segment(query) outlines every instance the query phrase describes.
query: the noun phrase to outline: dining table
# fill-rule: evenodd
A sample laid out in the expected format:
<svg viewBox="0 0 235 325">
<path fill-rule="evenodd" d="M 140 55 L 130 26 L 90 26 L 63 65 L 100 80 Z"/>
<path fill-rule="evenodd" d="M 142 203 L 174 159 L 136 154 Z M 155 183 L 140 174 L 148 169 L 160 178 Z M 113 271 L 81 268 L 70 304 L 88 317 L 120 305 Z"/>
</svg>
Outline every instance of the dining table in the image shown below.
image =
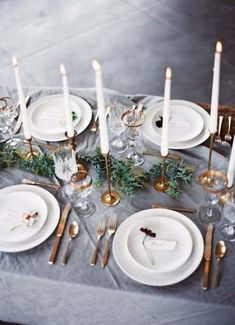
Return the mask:
<svg viewBox="0 0 235 325">
<path fill-rule="evenodd" d="M 48 259 L 55 237 L 55 233 L 37 247 L 24 251 L 12 253 L 0 252 L 0 320 L 7 322 L 36 325 L 89 324 L 109 324 L 118 325 L 132 323 L 137 325 L 160 324 L 168 325 L 173 324 L 190 325 L 203 324 L 207 325 L 222 324 L 233 324 L 235 317 L 235 257 L 234 244 L 228 242 L 226 255 L 221 263 L 222 269 L 222 279 L 219 287 L 202 290 L 203 259 L 196 271 L 179 283 L 167 286 L 153 286 L 140 283 L 132 279 L 121 270 L 117 264 L 111 250 L 109 261 L 106 267 L 101 268 L 101 258 L 106 242 L 103 238 L 100 243 L 100 251 L 96 266 L 90 266 L 91 256 L 95 246 L 97 225 L 102 215 L 107 220 L 113 210 L 117 216 L 118 226 L 131 215 L 141 210 L 150 209 L 153 203 L 161 204 L 173 207 L 178 206 L 198 209 L 205 200 L 201 186 L 196 181 L 191 185 L 184 185 L 180 198 L 173 200 L 165 193 L 156 192 L 150 184 L 144 189 L 139 191 L 132 197 L 122 196 L 119 204 L 112 208 L 102 205 L 100 198 L 103 189 L 94 188 L 90 198 L 96 207 L 95 213 L 87 218 L 80 217 L 73 206 L 68 218 L 67 225 L 56 262 L 52 265 L 48 265 Z M 130 108 L 134 103 L 142 103 L 146 111 L 162 100 L 162 97 L 144 94 L 126 95 L 110 89 L 104 89 L 106 106 L 120 104 Z M 209 150 L 205 143 L 192 148 L 181 150 L 170 150 L 170 153 L 179 154 L 187 165 L 196 166 L 199 171 L 207 168 Z M 15 167 L 0 170 L 0 189 L 13 185 L 20 184 L 23 178 L 32 179 L 43 182 L 48 182 L 47 178 L 35 175 Z M 76 151 L 82 156 L 94 153 L 95 149 L 99 144 L 99 132 L 92 134 L 88 128 L 76 137 L 77 146 Z M 79 234 L 74 240 L 70 258 L 66 266 L 61 265 L 62 255 L 67 244 L 69 224 L 74 220 L 79 223 Z M 81 97 L 91 106 L 93 116 L 97 113 L 96 93 L 94 88 L 78 89 L 70 88 L 70 94 Z M 24 89 L 24 94 L 30 96 L 32 103 L 45 96 L 63 93 L 60 88 L 37 88 L 29 87 Z M 227 171 L 229 158 L 213 150 L 212 165 L 222 170 Z M 207 227 L 200 223 L 196 212 L 184 214 L 196 224 L 204 239 Z M 159 151 L 159 147 L 143 136 L 140 145 L 142 150 Z M 18 101 L 16 88 L 0 86 L 0 94 L 7 95 Z M 48 189 L 57 200 L 62 210 L 66 203 L 65 197 L 57 189 Z M 145 156 L 144 168 L 150 168 L 155 162 L 159 162 L 160 157 L 150 156 Z M 214 236 L 214 246 L 220 236 L 216 225 Z M 116 135 L 109 130 L 110 140 Z M 213 271 L 217 262 L 213 257 Z M 42 146 L 41 150 L 45 152 L 49 149 Z M 17 136 L 23 137 L 22 129 Z M 58 182 L 55 176 L 50 181 Z M 91 168 L 91 174 L 95 177 L 94 172 Z"/>
</svg>

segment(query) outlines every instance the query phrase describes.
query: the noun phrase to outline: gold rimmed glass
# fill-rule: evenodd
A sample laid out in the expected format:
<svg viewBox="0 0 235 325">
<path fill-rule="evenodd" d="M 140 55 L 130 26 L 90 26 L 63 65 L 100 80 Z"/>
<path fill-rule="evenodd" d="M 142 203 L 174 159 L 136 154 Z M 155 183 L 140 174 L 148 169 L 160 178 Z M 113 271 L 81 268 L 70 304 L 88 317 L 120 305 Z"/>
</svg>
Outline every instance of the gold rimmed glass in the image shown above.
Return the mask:
<svg viewBox="0 0 235 325">
<path fill-rule="evenodd" d="M 202 173 L 199 177 L 199 184 L 203 187 L 204 191 L 205 197 L 207 204 L 203 205 L 199 212 L 199 219 L 202 223 L 207 224 L 215 224 L 221 220 L 221 214 L 220 210 L 216 205 L 218 202 L 220 197 L 225 190 L 227 186 L 227 177 L 225 173 L 219 170 L 214 170 L 210 169 Z"/>
<path fill-rule="evenodd" d="M 126 136 L 129 141 L 129 145 L 132 149 L 132 150 L 127 156 L 128 159 L 132 162 L 133 162 L 134 166 L 139 166 L 143 164 L 144 162 L 144 157 L 141 153 L 137 151 L 136 147 L 136 143 L 140 138 L 142 133 L 141 132 L 140 128 L 144 122 L 145 118 L 145 115 L 143 111 L 138 112 L 140 111 L 133 109 L 135 110 L 129 110 L 123 113 L 122 118 L 123 123 L 126 125 Z"/>
<path fill-rule="evenodd" d="M 222 238 L 228 241 L 235 241 L 235 190 L 233 187 L 227 194 L 226 199 L 224 203 L 223 210 L 222 215 L 223 213 L 223 223 L 220 228 L 220 234 Z"/>
<path fill-rule="evenodd" d="M 74 205 L 79 216 L 84 218 L 90 216 L 94 213 L 96 208 L 95 207 L 94 203 L 87 199 L 87 198 L 91 193 L 93 189 L 92 184 L 92 177 L 88 174 L 82 179 L 77 179 L 76 174 L 74 175 L 76 176 L 71 178 L 70 185 L 74 192 Z"/>
</svg>

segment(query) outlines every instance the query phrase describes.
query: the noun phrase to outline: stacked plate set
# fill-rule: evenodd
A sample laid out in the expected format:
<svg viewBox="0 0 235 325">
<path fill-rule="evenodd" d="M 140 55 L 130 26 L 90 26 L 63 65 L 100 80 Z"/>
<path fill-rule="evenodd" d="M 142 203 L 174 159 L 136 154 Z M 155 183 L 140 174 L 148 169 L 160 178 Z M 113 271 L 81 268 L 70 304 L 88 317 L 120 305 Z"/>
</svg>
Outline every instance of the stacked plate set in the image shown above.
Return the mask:
<svg viewBox="0 0 235 325">
<path fill-rule="evenodd" d="M 118 228 L 113 241 L 113 252 L 116 262 L 124 273 L 134 280 L 143 284 L 155 286 L 165 286 L 177 283 L 185 279 L 189 276 L 196 270 L 200 263 L 203 255 L 204 247 L 203 239 L 200 231 L 194 223 L 188 218 L 182 214 L 170 210 L 162 209 L 150 209 L 138 212 L 126 219 Z M 148 237 L 148 246 L 144 244 L 145 234 L 139 228 L 146 228 L 156 234 L 155 238 Z M 168 250 L 164 245 L 171 245 L 175 244 Z"/>
<path fill-rule="evenodd" d="M 171 100 L 170 103 L 169 138 L 169 149 L 184 149 L 191 148 L 200 144 L 204 142 L 209 136 L 209 114 L 202 108 L 196 104 L 187 101 L 177 100 Z M 160 102 L 147 110 L 146 115 L 145 121 L 143 126 L 143 130 L 144 134 L 151 142 L 160 146 L 161 144 L 162 121 L 163 111 L 163 107 L 164 103 Z"/>
<path fill-rule="evenodd" d="M 18 252 L 30 249 L 39 245 L 45 241 L 54 231 L 58 223 L 60 215 L 60 209 L 57 201 L 53 195 L 44 189 L 30 185 L 13 185 L 0 190 L 0 203 L 1 207 L 0 216 L 0 251 L 7 252 Z M 34 223 L 30 224 L 24 223 L 23 214 L 27 214 L 37 212 L 37 218 Z"/>
</svg>

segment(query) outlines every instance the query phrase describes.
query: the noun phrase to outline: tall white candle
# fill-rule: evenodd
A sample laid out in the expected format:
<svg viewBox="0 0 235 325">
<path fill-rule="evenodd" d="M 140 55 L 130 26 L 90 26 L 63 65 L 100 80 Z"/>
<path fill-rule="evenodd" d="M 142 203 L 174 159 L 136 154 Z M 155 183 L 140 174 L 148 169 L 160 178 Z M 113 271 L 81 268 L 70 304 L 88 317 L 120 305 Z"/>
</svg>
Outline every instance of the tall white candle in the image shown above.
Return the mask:
<svg viewBox="0 0 235 325">
<path fill-rule="evenodd" d="M 227 175 L 228 181 L 228 187 L 232 187 L 233 186 L 235 171 L 235 136 L 234 134 L 233 143 L 233 144 L 231 152 L 229 164 L 228 169 Z"/>
<path fill-rule="evenodd" d="M 99 118 L 100 134 L 100 138 L 101 152 L 105 155 L 109 153 L 109 143 L 108 130 L 106 116 L 105 106 L 103 90 L 102 75 L 101 67 L 98 61 L 94 60 L 93 59 L 92 64 L 93 68 L 95 71 L 96 92 L 97 99 L 98 113 Z"/>
<path fill-rule="evenodd" d="M 219 40 L 216 45 L 216 49 L 214 61 L 213 78 L 212 88 L 211 103 L 210 125 L 210 133 L 214 135 L 217 131 L 218 110 L 219 99 L 219 95 L 220 75 L 220 68 L 221 58 L 222 48 L 222 44 Z"/>
<path fill-rule="evenodd" d="M 169 128 L 169 122 L 170 104 L 171 84 L 171 69 L 168 67 L 166 70 L 165 86 L 164 93 L 164 98 L 163 117 L 163 123 L 161 141 L 161 154 L 164 158 L 165 157 L 168 155 L 168 148 Z"/>
<path fill-rule="evenodd" d="M 60 71 L 62 75 L 63 89 L 64 96 L 64 100 L 66 124 L 67 136 L 69 137 L 73 137 L 74 135 L 74 128 L 73 124 L 72 113 L 70 105 L 70 97 L 69 93 L 68 80 L 65 68 L 63 64 L 61 64 L 60 67 Z"/>
<path fill-rule="evenodd" d="M 25 99 L 22 87 L 21 79 L 20 78 L 18 61 L 16 57 L 14 55 L 12 58 L 12 62 L 14 70 L 16 83 L 17 90 L 19 99 L 20 107 L 22 118 L 23 127 L 25 139 L 27 139 L 27 140 L 31 138 L 30 126 L 29 125 L 28 115 L 26 107 Z"/>
</svg>

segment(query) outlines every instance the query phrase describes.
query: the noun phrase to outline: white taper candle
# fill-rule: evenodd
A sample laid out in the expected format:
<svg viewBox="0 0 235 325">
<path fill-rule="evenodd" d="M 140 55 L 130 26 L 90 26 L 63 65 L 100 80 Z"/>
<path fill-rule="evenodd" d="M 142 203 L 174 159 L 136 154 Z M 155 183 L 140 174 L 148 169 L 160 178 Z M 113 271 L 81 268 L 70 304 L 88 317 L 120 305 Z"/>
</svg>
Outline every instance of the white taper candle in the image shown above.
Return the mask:
<svg viewBox="0 0 235 325">
<path fill-rule="evenodd" d="M 100 137 L 101 153 L 105 155 L 109 153 L 109 140 L 107 123 L 106 116 L 105 104 L 103 91 L 102 74 L 101 67 L 98 61 L 94 60 L 93 59 L 92 64 L 95 74 L 96 92 L 97 100 L 98 113 L 99 119 L 100 133 Z"/>
<path fill-rule="evenodd" d="M 19 99 L 21 115 L 22 115 L 22 119 L 24 134 L 26 140 L 27 138 L 27 140 L 31 138 L 30 126 L 29 125 L 28 115 L 26 107 L 25 99 L 24 95 L 21 81 L 19 71 L 19 67 L 17 58 L 14 56 L 13 55 L 12 62 L 14 70 L 15 76 L 16 85 Z"/>
<path fill-rule="evenodd" d="M 170 104 L 171 84 L 171 69 L 168 67 L 167 66 L 166 72 L 165 85 L 164 94 L 164 98 L 163 117 L 163 123 L 161 141 L 161 154 L 164 158 L 165 157 L 168 155 L 168 146 L 169 130 L 169 126 L 170 108 Z"/>
<path fill-rule="evenodd" d="M 62 77 L 63 88 L 64 98 L 64 106 L 65 112 L 66 124 L 67 136 L 69 137 L 73 137 L 74 135 L 74 128 L 73 124 L 72 113 L 70 103 L 70 97 L 68 84 L 68 80 L 65 68 L 63 64 L 60 65 L 60 70 Z"/>
<path fill-rule="evenodd" d="M 229 162 L 227 175 L 228 181 L 228 186 L 229 188 L 233 186 L 235 171 L 235 136 L 234 134 L 233 140 L 233 144 L 230 156 L 230 160 Z"/>
<path fill-rule="evenodd" d="M 221 58 L 222 48 L 222 44 L 219 40 L 216 45 L 216 50 L 214 59 L 213 78 L 212 89 L 211 102 L 210 123 L 210 128 L 209 130 L 211 134 L 215 134 L 217 131 L 218 110 L 219 100 L 219 96 L 220 76 L 220 68 Z"/>
</svg>

